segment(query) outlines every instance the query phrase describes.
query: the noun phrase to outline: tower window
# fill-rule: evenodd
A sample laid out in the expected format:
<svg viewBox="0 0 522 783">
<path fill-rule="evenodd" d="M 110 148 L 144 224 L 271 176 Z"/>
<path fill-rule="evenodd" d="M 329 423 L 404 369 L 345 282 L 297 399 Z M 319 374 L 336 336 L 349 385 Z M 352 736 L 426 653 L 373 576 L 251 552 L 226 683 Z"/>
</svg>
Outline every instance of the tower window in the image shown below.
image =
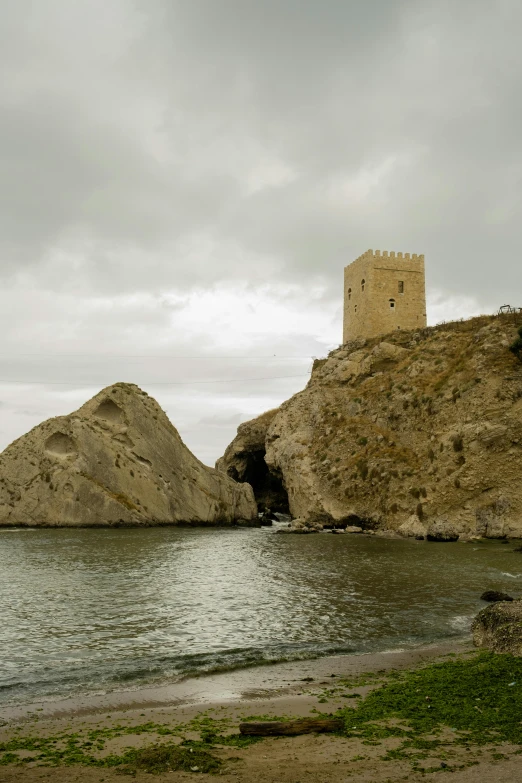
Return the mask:
<svg viewBox="0 0 522 783">
<path fill-rule="evenodd" d="M 391 309 L 395 309 L 395 301 L 394 299 L 390 299 L 389 301 L 389 305 Z"/>
<path fill-rule="evenodd" d="M 404 282 L 402 281 L 398 281 L 398 292 L 399 294 L 403 294 L 404 292 Z"/>
<path fill-rule="evenodd" d="M 365 289 L 365 279 L 362 279 L 361 284 L 361 289 L 363 293 Z"/>
<path fill-rule="evenodd" d="M 357 305 L 355 305 L 354 310 L 355 313 L 357 313 Z"/>
<path fill-rule="evenodd" d="M 350 287 L 348 290 L 348 300 L 351 300 L 351 296 L 352 290 Z"/>
</svg>

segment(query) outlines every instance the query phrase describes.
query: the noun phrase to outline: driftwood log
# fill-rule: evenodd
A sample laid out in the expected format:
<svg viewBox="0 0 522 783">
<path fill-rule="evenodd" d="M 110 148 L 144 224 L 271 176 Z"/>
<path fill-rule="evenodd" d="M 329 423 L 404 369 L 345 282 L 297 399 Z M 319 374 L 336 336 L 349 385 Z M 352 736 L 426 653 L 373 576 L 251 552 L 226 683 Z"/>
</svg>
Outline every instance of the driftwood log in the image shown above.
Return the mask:
<svg viewBox="0 0 522 783">
<path fill-rule="evenodd" d="M 276 721 L 248 722 L 240 723 L 239 728 L 241 734 L 253 736 L 291 736 L 309 733 L 321 733 L 338 731 L 344 729 L 344 721 L 339 719 L 312 719 L 306 718 L 290 721 Z"/>
</svg>

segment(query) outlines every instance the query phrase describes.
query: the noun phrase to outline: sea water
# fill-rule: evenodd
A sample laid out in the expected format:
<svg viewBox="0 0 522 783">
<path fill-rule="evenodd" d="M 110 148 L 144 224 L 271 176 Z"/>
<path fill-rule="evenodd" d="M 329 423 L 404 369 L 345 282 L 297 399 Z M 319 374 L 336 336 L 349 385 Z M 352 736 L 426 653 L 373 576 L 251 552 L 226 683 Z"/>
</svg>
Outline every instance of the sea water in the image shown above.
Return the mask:
<svg viewBox="0 0 522 783">
<path fill-rule="evenodd" d="M 522 594 L 522 554 L 499 542 L 464 544 L 382 539 L 358 535 L 276 535 L 275 529 L 195 529 L 175 527 L 139 529 L 44 529 L 0 531 L 0 704 L 19 703 L 173 681 L 185 675 L 280 660 L 411 647 L 468 634 L 472 618 L 484 604 L 478 599 L 483 590 L 492 588 Z"/>
</svg>

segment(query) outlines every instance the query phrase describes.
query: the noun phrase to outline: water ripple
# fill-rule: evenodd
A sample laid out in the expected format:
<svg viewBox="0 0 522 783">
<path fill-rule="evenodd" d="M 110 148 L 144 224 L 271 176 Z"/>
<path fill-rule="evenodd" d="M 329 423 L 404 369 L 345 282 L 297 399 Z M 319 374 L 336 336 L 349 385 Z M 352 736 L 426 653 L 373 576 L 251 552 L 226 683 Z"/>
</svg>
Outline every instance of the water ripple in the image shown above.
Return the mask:
<svg viewBox="0 0 522 783">
<path fill-rule="evenodd" d="M 53 530 L 11 531 L 0 543 L 0 703 L 64 695 L 68 693 L 121 687 L 125 684 L 168 681 L 188 673 L 217 670 L 270 661 L 352 651 L 367 651 L 423 643 L 467 632 L 472 615 L 481 607 L 478 597 L 485 588 L 508 589 L 520 565 L 520 555 L 494 542 L 478 546 L 385 540 L 355 536 L 277 536 L 266 530 L 199 530 L 162 528 L 143 530 Z"/>
</svg>

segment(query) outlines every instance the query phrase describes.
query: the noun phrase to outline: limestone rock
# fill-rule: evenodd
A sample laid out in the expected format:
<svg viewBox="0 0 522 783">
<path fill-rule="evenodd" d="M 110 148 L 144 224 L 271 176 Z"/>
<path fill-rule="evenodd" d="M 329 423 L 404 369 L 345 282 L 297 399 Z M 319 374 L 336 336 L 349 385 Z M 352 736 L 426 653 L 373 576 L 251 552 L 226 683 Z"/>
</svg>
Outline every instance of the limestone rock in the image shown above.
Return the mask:
<svg viewBox="0 0 522 783">
<path fill-rule="evenodd" d="M 268 415 L 243 424 L 220 463 L 230 476 L 243 465 L 261 465 L 287 496 L 289 510 L 293 517 L 318 520 L 326 527 L 355 525 L 379 535 L 428 536 L 433 540 L 473 540 L 478 536 L 490 538 L 522 538 L 522 487 L 519 468 L 522 458 L 522 368 L 503 343 L 513 341 L 516 331 L 508 318 L 486 316 L 408 333 L 404 331 L 379 338 L 345 344 L 326 357 L 315 361 L 308 386 Z M 247 434 L 256 432 L 255 449 L 250 453 Z"/>
<path fill-rule="evenodd" d="M 252 489 L 248 484 L 241 484 L 203 464 L 190 452 L 158 403 L 134 385 L 119 383 L 105 389 L 74 413 L 45 421 L 9 446 L 0 456 L 0 526 L 85 526 L 179 524 L 228 524 L 242 520 L 248 523 L 257 522 L 257 510 Z"/>
<path fill-rule="evenodd" d="M 268 428 L 279 411 L 275 409 L 266 412 L 257 418 L 242 424 L 238 427 L 237 435 L 233 442 L 228 446 L 224 455 L 216 463 L 216 469 L 226 474 L 235 480 L 241 482 L 247 482 L 253 487 L 260 511 L 278 511 L 284 513 L 289 511 L 286 491 L 284 490 L 281 477 L 278 471 L 270 471 L 265 460 L 266 442 Z"/>
<path fill-rule="evenodd" d="M 429 541 L 449 542 L 458 540 L 459 538 L 460 532 L 456 525 L 447 517 L 440 517 L 433 520 L 427 525 L 426 536 Z"/>
<path fill-rule="evenodd" d="M 380 342 L 373 348 L 371 352 L 361 363 L 361 372 L 368 374 L 372 372 L 381 371 L 388 368 L 394 363 L 404 358 L 409 352 L 407 349 L 387 342 Z"/>
<path fill-rule="evenodd" d="M 412 515 L 399 527 L 397 532 L 404 537 L 411 537 L 419 539 L 426 537 L 426 526 L 422 524 L 418 517 L 416 515 Z"/>
<path fill-rule="evenodd" d="M 313 533 L 317 533 L 323 531 L 323 526 L 319 522 L 307 519 L 297 518 L 292 520 L 291 524 L 284 528 L 280 528 L 275 532 L 282 533 L 304 534 Z"/>
<path fill-rule="evenodd" d="M 259 452 L 264 453 L 267 430 L 277 413 L 277 408 L 266 412 L 254 419 L 239 425 L 236 438 L 228 447 L 223 457 L 217 460 L 216 469 L 227 473 L 237 481 L 245 481 L 247 475 L 252 468 L 251 464 L 254 455 Z"/>
<path fill-rule="evenodd" d="M 522 656 L 522 600 L 516 600 L 512 602 L 505 601 L 494 603 L 479 612 L 472 624 L 473 641 L 476 647 L 484 647 L 498 653 L 508 653 L 518 656 Z"/>
</svg>

